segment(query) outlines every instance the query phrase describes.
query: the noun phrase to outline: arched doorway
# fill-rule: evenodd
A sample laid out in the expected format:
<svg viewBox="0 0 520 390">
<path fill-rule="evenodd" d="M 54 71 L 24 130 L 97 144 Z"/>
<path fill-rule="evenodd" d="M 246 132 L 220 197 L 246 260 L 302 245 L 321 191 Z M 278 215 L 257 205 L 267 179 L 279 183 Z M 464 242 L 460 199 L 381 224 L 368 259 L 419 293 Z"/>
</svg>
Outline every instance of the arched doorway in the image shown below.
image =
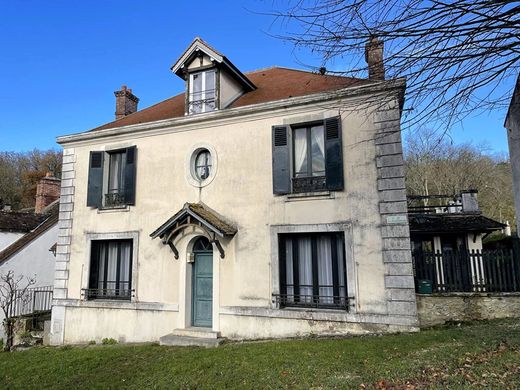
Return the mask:
<svg viewBox="0 0 520 390">
<path fill-rule="evenodd" d="M 194 260 L 192 271 L 192 290 L 191 325 L 197 327 L 212 327 L 213 293 L 213 254 L 212 245 L 206 237 L 199 237 L 195 242 L 193 246 Z"/>
</svg>

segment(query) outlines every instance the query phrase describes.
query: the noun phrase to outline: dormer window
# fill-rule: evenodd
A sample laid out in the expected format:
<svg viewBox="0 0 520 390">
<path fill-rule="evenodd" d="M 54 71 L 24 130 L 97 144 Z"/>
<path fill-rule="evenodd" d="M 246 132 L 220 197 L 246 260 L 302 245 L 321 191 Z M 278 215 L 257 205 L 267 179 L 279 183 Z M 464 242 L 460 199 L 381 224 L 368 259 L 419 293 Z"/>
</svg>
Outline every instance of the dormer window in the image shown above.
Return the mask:
<svg viewBox="0 0 520 390">
<path fill-rule="evenodd" d="M 189 114 L 201 113 L 214 111 L 217 107 L 216 100 L 216 70 L 213 69 L 192 73 L 189 75 Z"/>
</svg>

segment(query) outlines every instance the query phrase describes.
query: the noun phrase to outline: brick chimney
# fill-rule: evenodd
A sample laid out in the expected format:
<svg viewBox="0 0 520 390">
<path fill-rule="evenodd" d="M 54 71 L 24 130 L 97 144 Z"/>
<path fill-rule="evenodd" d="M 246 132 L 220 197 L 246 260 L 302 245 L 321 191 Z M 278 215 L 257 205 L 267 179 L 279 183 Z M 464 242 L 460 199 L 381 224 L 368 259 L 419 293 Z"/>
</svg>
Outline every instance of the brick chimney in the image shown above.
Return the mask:
<svg viewBox="0 0 520 390">
<path fill-rule="evenodd" d="M 124 117 L 137 111 L 137 106 L 140 99 L 132 93 L 132 89 L 128 89 L 126 85 L 122 85 L 121 90 L 114 92 L 116 99 L 116 107 L 115 116 L 116 120 L 120 119 Z"/>
<path fill-rule="evenodd" d="M 371 36 L 365 47 L 365 57 L 368 67 L 369 79 L 376 80 L 384 80 L 385 78 L 384 60 L 383 55 L 384 43 L 379 40 L 377 36 Z"/>
<path fill-rule="evenodd" d="M 60 197 L 60 179 L 53 177 L 49 171 L 45 176 L 38 182 L 36 190 L 36 194 L 35 213 L 40 214 L 44 208 Z"/>
</svg>

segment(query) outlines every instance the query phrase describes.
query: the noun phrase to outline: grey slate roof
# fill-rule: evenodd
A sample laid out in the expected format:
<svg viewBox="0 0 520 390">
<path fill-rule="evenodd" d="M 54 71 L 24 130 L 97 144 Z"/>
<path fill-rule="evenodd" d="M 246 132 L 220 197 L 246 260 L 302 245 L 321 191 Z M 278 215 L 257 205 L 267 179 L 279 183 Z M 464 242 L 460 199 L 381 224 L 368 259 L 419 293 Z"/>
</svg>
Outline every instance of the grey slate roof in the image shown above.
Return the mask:
<svg viewBox="0 0 520 390">
<path fill-rule="evenodd" d="M 409 214 L 410 231 L 413 233 L 444 233 L 467 232 L 490 232 L 503 229 L 505 225 L 499 222 L 479 214 L 458 213 L 444 214 Z"/>
</svg>

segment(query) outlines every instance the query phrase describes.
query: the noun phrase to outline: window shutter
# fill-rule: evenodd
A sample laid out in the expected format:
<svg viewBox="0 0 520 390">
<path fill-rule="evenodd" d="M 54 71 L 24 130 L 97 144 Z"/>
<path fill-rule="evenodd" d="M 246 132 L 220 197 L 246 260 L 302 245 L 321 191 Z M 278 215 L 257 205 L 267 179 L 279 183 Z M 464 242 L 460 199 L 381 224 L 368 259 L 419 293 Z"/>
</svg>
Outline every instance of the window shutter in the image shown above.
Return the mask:
<svg viewBox="0 0 520 390">
<path fill-rule="evenodd" d="M 136 165 L 137 151 L 135 146 L 126 149 L 126 163 L 124 175 L 124 183 L 125 203 L 128 205 L 135 205 L 136 174 Z"/>
<path fill-rule="evenodd" d="M 285 194 L 290 193 L 291 188 L 290 177 L 290 137 L 289 126 L 272 126 L 272 157 L 273 179 L 273 194 Z"/>
<path fill-rule="evenodd" d="M 342 155 L 341 128 L 341 117 L 335 117 L 333 118 L 329 118 L 324 120 L 325 134 L 325 138 L 326 160 L 325 164 L 326 168 L 326 185 L 328 190 L 343 190 L 344 186 L 343 164 Z"/>
<path fill-rule="evenodd" d="M 103 172 L 104 160 L 104 152 L 100 151 L 90 151 L 89 170 L 88 180 L 87 201 L 87 206 L 100 208 L 102 205 Z"/>
</svg>

